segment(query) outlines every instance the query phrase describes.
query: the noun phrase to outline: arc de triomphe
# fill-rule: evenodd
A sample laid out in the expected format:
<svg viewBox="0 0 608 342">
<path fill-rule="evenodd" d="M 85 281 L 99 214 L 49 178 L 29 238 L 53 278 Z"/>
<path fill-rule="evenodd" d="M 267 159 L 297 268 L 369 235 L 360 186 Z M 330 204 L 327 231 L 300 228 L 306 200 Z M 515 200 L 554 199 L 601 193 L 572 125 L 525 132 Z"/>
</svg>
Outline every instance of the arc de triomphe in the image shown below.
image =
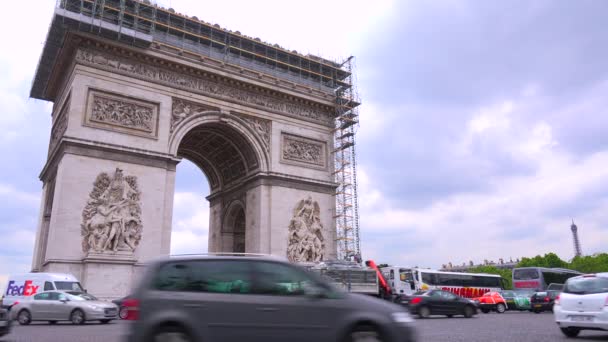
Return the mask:
<svg viewBox="0 0 608 342">
<path fill-rule="evenodd" d="M 115 0 L 117 7 L 112 7 L 113 1 L 62 1 L 57 6 L 31 90 L 31 97 L 53 102 L 51 135 L 47 162 L 40 175 L 43 185 L 42 203 L 33 260 L 33 271 L 73 273 L 89 291 L 105 299 L 126 294 L 147 260 L 170 253 L 171 228 L 176 165 L 185 157 L 201 168 L 209 183 L 210 222 L 208 247 L 209 252 L 240 252 L 269 253 L 300 262 L 336 258 L 335 200 L 331 152 L 335 109 L 333 88 L 326 82 L 339 80 L 344 71 L 335 63 L 312 56 L 306 56 L 232 32 L 145 2 Z"/>
</svg>

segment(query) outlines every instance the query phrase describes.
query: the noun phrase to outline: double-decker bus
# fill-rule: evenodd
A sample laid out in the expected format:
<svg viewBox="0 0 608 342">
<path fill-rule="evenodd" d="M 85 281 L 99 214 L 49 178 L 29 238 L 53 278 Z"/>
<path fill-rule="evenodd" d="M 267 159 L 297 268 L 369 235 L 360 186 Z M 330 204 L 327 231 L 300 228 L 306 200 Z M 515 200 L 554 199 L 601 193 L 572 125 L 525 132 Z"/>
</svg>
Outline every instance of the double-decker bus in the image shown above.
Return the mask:
<svg viewBox="0 0 608 342">
<path fill-rule="evenodd" d="M 460 296 L 468 298 L 473 298 L 478 297 L 487 292 L 494 291 L 499 291 L 504 289 L 504 281 L 501 276 L 492 274 L 451 272 L 446 272 L 427 269 L 411 268 L 395 266 L 389 266 L 381 269 L 382 274 L 387 281 L 394 295 L 410 295 L 418 291 L 432 289 L 439 289 L 451 292 Z"/>
<path fill-rule="evenodd" d="M 580 272 L 568 269 L 560 268 L 528 267 L 524 267 L 520 268 L 514 268 L 512 272 L 513 290 L 523 290 L 546 291 L 548 285 L 553 283 L 558 284 L 564 284 L 568 278 L 583 274 Z"/>
</svg>

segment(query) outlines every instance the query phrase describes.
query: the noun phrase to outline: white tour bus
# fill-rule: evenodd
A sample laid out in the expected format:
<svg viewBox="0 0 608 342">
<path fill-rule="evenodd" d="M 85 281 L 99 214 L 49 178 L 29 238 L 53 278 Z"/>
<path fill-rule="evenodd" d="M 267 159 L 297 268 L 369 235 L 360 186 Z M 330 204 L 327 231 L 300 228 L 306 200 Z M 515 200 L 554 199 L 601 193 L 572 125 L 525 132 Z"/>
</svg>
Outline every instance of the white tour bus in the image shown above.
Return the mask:
<svg viewBox="0 0 608 342">
<path fill-rule="evenodd" d="M 77 278 L 70 274 L 52 273 L 26 273 L 20 274 L 9 275 L 6 287 L 1 295 L 2 299 L 0 306 L 10 308 L 17 302 L 43 291 L 54 290 L 79 291 L 85 292 Z"/>
<path fill-rule="evenodd" d="M 381 268 L 381 272 L 391 288 L 394 295 L 411 295 L 418 291 L 422 291 L 430 289 L 439 289 L 451 292 L 462 297 L 469 298 L 474 298 L 482 295 L 487 292 L 494 291 L 499 291 L 505 288 L 502 276 L 490 274 L 451 272 L 446 272 L 427 269 L 412 268 L 395 266 L 390 266 Z"/>
</svg>

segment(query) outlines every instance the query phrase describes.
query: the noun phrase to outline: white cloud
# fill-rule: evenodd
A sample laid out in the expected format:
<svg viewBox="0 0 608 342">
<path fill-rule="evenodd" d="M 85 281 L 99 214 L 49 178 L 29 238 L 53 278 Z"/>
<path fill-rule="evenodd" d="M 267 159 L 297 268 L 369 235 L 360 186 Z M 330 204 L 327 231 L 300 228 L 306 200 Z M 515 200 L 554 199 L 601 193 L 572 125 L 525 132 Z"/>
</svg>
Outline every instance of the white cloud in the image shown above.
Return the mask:
<svg viewBox="0 0 608 342">
<path fill-rule="evenodd" d="M 175 192 L 174 199 L 174 211 L 171 241 L 171 254 L 202 253 L 207 252 L 208 242 L 209 209 L 208 203 L 202 196 L 195 193 L 187 192 Z"/>
</svg>

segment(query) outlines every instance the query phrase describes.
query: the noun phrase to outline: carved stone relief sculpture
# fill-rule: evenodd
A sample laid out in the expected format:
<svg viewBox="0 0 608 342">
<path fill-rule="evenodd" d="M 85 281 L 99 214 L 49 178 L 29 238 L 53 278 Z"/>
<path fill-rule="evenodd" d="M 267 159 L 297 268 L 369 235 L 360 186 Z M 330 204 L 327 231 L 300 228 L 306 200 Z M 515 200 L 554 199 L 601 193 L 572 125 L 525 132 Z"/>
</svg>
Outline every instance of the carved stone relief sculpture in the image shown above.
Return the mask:
<svg viewBox="0 0 608 342">
<path fill-rule="evenodd" d="M 81 233 L 83 238 L 82 248 L 85 253 L 90 252 L 102 253 L 107 252 L 127 251 L 134 252 L 138 245 L 142 235 L 143 228 L 141 218 L 140 194 L 136 176 L 124 176 L 122 169 L 116 168 L 113 177 L 104 172 L 100 173 L 97 177 L 82 215 Z"/>
<path fill-rule="evenodd" d="M 270 151 L 270 145 L 271 125 L 271 121 L 249 116 L 241 115 L 246 120 L 249 125 L 260 137 L 264 143 L 264 147 L 266 151 Z"/>
<path fill-rule="evenodd" d="M 183 100 L 175 98 L 173 98 L 172 105 L 172 109 L 171 124 L 170 131 L 173 132 L 177 125 L 187 118 L 193 115 L 201 113 L 207 111 L 219 111 L 219 109 L 214 107 L 207 106 Z"/>
<path fill-rule="evenodd" d="M 127 133 L 147 136 L 152 137 L 156 137 L 157 123 L 157 105 L 150 103 L 133 99 L 126 99 L 116 95 L 107 94 L 99 91 L 91 90 L 89 93 L 89 98 L 88 113 L 86 123 L 89 126 L 119 131 Z"/>
<path fill-rule="evenodd" d="M 324 257 L 325 245 L 324 237 L 322 233 L 323 229 L 320 219 L 320 209 L 317 201 L 313 201 L 311 195 L 306 199 L 300 201 L 296 207 L 292 218 L 289 224 L 287 255 L 290 262 L 313 262 L 322 261 Z"/>
<path fill-rule="evenodd" d="M 52 152 L 60 140 L 63 136 L 67 129 L 68 123 L 68 109 L 67 104 L 57 117 L 55 124 L 52 126 L 51 135 L 49 146 L 49 151 Z"/>
<path fill-rule="evenodd" d="M 282 145 L 281 162 L 294 162 L 299 165 L 318 168 L 326 168 L 326 143 L 324 142 L 310 139 L 289 134 L 283 133 L 282 136 Z"/>
</svg>

